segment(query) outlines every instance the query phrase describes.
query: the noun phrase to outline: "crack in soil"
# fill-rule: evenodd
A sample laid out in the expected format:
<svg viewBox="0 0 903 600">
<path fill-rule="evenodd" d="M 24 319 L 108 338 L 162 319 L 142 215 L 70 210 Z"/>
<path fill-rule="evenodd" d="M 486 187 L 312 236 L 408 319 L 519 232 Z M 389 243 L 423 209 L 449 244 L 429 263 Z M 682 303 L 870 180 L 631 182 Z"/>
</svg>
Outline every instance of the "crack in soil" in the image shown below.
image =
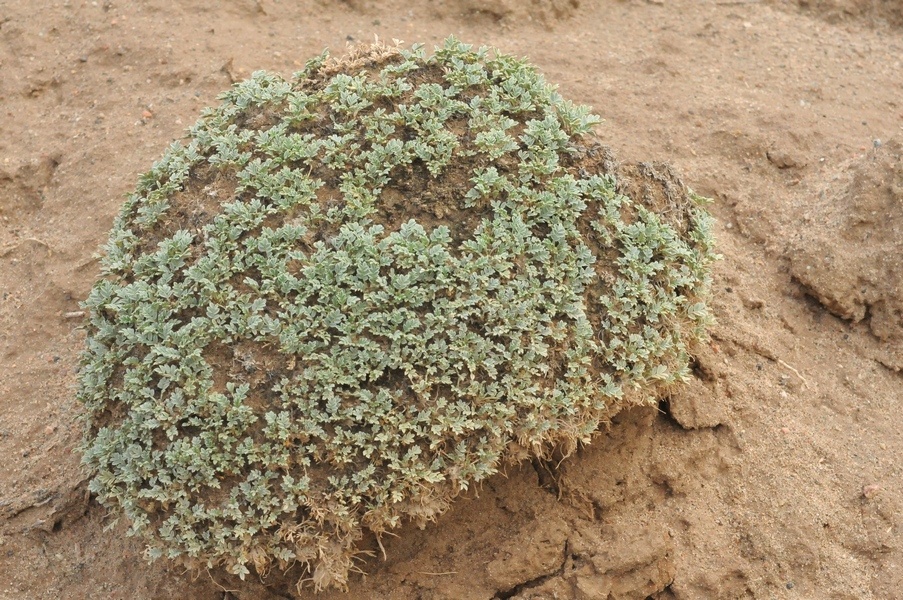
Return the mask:
<svg viewBox="0 0 903 600">
<path fill-rule="evenodd" d="M 545 491 L 560 499 L 562 494 L 559 482 L 559 473 L 556 462 L 545 460 L 534 457 L 531 460 L 531 465 L 537 474 L 540 487 Z"/>
<path fill-rule="evenodd" d="M 540 575 L 526 581 L 517 584 L 511 587 L 506 590 L 498 591 L 492 600 L 507 600 L 517 595 L 526 590 L 535 588 L 556 577 L 562 576 L 566 567 L 569 555 L 569 540 L 566 538 L 563 548 L 561 564 L 553 572 Z"/>
</svg>

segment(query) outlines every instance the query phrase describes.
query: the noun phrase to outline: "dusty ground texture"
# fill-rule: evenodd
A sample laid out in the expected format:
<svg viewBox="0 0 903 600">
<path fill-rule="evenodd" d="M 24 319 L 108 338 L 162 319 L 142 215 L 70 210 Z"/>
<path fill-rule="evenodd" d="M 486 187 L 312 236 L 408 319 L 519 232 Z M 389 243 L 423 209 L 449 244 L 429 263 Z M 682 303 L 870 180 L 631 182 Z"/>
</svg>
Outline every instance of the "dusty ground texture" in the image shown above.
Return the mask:
<svg viewBox="0 0 903 600">
<path fill-rule="evenodd" d="M 324 594 L 323 599 L 635 599 L 750 598 L 899 599 L 903 583 L 903 373 L 903 247 L 903 17 L 898 0 L 561 0 L 277 2 L 270 0 L 35 3 L 7 0 L 0 9 L 0 455 L 0 599 L 266 599 L 284 597 L 291 589 L 271 573 L 269 590 L 252 581 L 241 587 L 215 573 L 190 573 L 140 560 L 141 546 L 89 499 L 74 448 L 79 436 L 74 371 L 83 337 L 77 307 L 97 274 L 96 253 L 125 194 L 168 144 L 231 82 L 261 68 L 288 74 L 325 46 L 341 51 L 349 40 L 393 39 L 436 43 L 449 34 L 531 58 L 573 100 L 591 104 L 606 119 L 599 131 L 623 160 L 669 160 L 697 191 L 713 197 L 720 249 L 714 304 L 718 322 L 688 386 L 655 409 L 628 412 L 559 467 L 527 464 L 492 479 L 423 531 L 409 526 L 384 540 L 386 554 L 365 559 L 347 594 Z"/>
</svg>

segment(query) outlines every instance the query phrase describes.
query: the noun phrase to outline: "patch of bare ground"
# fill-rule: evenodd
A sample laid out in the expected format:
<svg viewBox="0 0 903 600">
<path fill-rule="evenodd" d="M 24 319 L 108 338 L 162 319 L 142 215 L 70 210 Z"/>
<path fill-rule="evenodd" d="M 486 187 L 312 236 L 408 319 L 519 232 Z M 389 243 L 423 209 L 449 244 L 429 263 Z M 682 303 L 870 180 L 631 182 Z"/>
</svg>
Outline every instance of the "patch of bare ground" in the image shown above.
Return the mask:
<svg viewBox="0 0 903 600">
<path fill-rule="evenodd" d="M 805 14 L 810 14 L 826 20 L 831 23 L 839 23 L 847 21 L 857 21 L 873 26 L 880 26 L 903 27 L 903 6 L 896 0 L 778 0 L 778 3 L 791 8 L 796 8 Z"/>
<path fill-rule="evenodd" d="M 886 143 L 876 142 L 868 153 L 846 165 L 829 182 L 803 214 L 799 237 L 788 252 L 791 274 L 807 291 L 833 314 L 856 323 L 863 322 L 880 343 L 876 349 L 876 358 L 890 369 L 903 370 L 903 149 L 896 140 Z"/>
</svg>

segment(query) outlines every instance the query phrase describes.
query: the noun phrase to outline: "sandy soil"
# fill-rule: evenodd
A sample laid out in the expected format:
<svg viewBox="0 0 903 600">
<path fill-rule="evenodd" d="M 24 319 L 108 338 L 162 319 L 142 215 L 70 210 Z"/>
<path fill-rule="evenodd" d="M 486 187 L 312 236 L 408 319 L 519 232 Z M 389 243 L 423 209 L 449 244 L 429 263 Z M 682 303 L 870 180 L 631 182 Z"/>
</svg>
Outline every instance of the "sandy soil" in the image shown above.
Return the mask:
<svg viewBox="0 0 903 600">
<path fill-rule="evenodd" d="M 267 599 L 291 596 L 278 574 L 240 586 L 216 573 L 184 573 L 162 562 L 146 566 L 139 546 L 88 497 L 75 446 L 80 429 L 73 391 L 82 336 L 78 305 L 97 274 L 95 253 L 133 182 L 225 87 L 259 68 L 288 74 L 325 46 L 340 52 L 348 42 L 390 38 L 435 43 L 449 34 L 531 58 L 573 100 L 591 104 L 606 120 L 599 130 L 623 160 L 672 161 L 695 190 L 713 198 L 722 261 L 717 266 L 714 305 L 718 320 L 689 385 L 655 409 L 630 411 L 557 469 L 527 464 L 492 479 L 423 531 L 409 526 L 384 541 L 386 553 L 365 560 L 347 592 L 319 596 L 349 599 L 647 599 L 741 598 L 896 599 L 903 591 L 903 318 L 903 158 L 903 26 L 899 0 L 424 0 L 291 2 L 287 0 L 35 2 L 10 0 L 0 3 L 0 460 L 0 599 Z"/>
</svg>

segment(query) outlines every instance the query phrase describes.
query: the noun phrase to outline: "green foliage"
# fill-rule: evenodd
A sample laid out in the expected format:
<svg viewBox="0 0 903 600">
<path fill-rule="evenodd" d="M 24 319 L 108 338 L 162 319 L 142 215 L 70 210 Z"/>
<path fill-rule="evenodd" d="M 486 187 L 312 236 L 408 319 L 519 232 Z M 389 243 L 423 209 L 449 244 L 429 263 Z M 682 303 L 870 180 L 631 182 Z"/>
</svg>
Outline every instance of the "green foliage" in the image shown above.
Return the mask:
<svg viewBox="0 0 903 600">
<path fill-rule="evenodd" d="M 688 346 L 704 334 L 712 243 L 703 203 L 681 186 L 662 202 L 627 196 L 618 172 L 595 160 L 590 110 L 566 101 L 524 62 L 449 40 L 428 59 L 422 50 L 374 49 L 337 62 L 322 54 L 290 81 L 260 71 L 221 96 L 222 105 L 205 111 L 185 143 L 171 146 L 130 195 L 111 233 L 100 279 L 85 303 L 91 318 L 78 395 L 86 408 L 85 462 L 95 475 L 90 488 L 105 505 L 118 509 L 148 542 L 148 554 L 225 568 L 240 576 L 296 561 L 308 564 L 315 587 L 344 586 L 362 527 L 380 534 L 409 517 L 422 523 L 444 510 L 454 496 L 527 453 L 542 455 L 557 445 L 569 452 L 624 406 L 650 401 L 659 390 L 687 376 Z"/>
</svg>

